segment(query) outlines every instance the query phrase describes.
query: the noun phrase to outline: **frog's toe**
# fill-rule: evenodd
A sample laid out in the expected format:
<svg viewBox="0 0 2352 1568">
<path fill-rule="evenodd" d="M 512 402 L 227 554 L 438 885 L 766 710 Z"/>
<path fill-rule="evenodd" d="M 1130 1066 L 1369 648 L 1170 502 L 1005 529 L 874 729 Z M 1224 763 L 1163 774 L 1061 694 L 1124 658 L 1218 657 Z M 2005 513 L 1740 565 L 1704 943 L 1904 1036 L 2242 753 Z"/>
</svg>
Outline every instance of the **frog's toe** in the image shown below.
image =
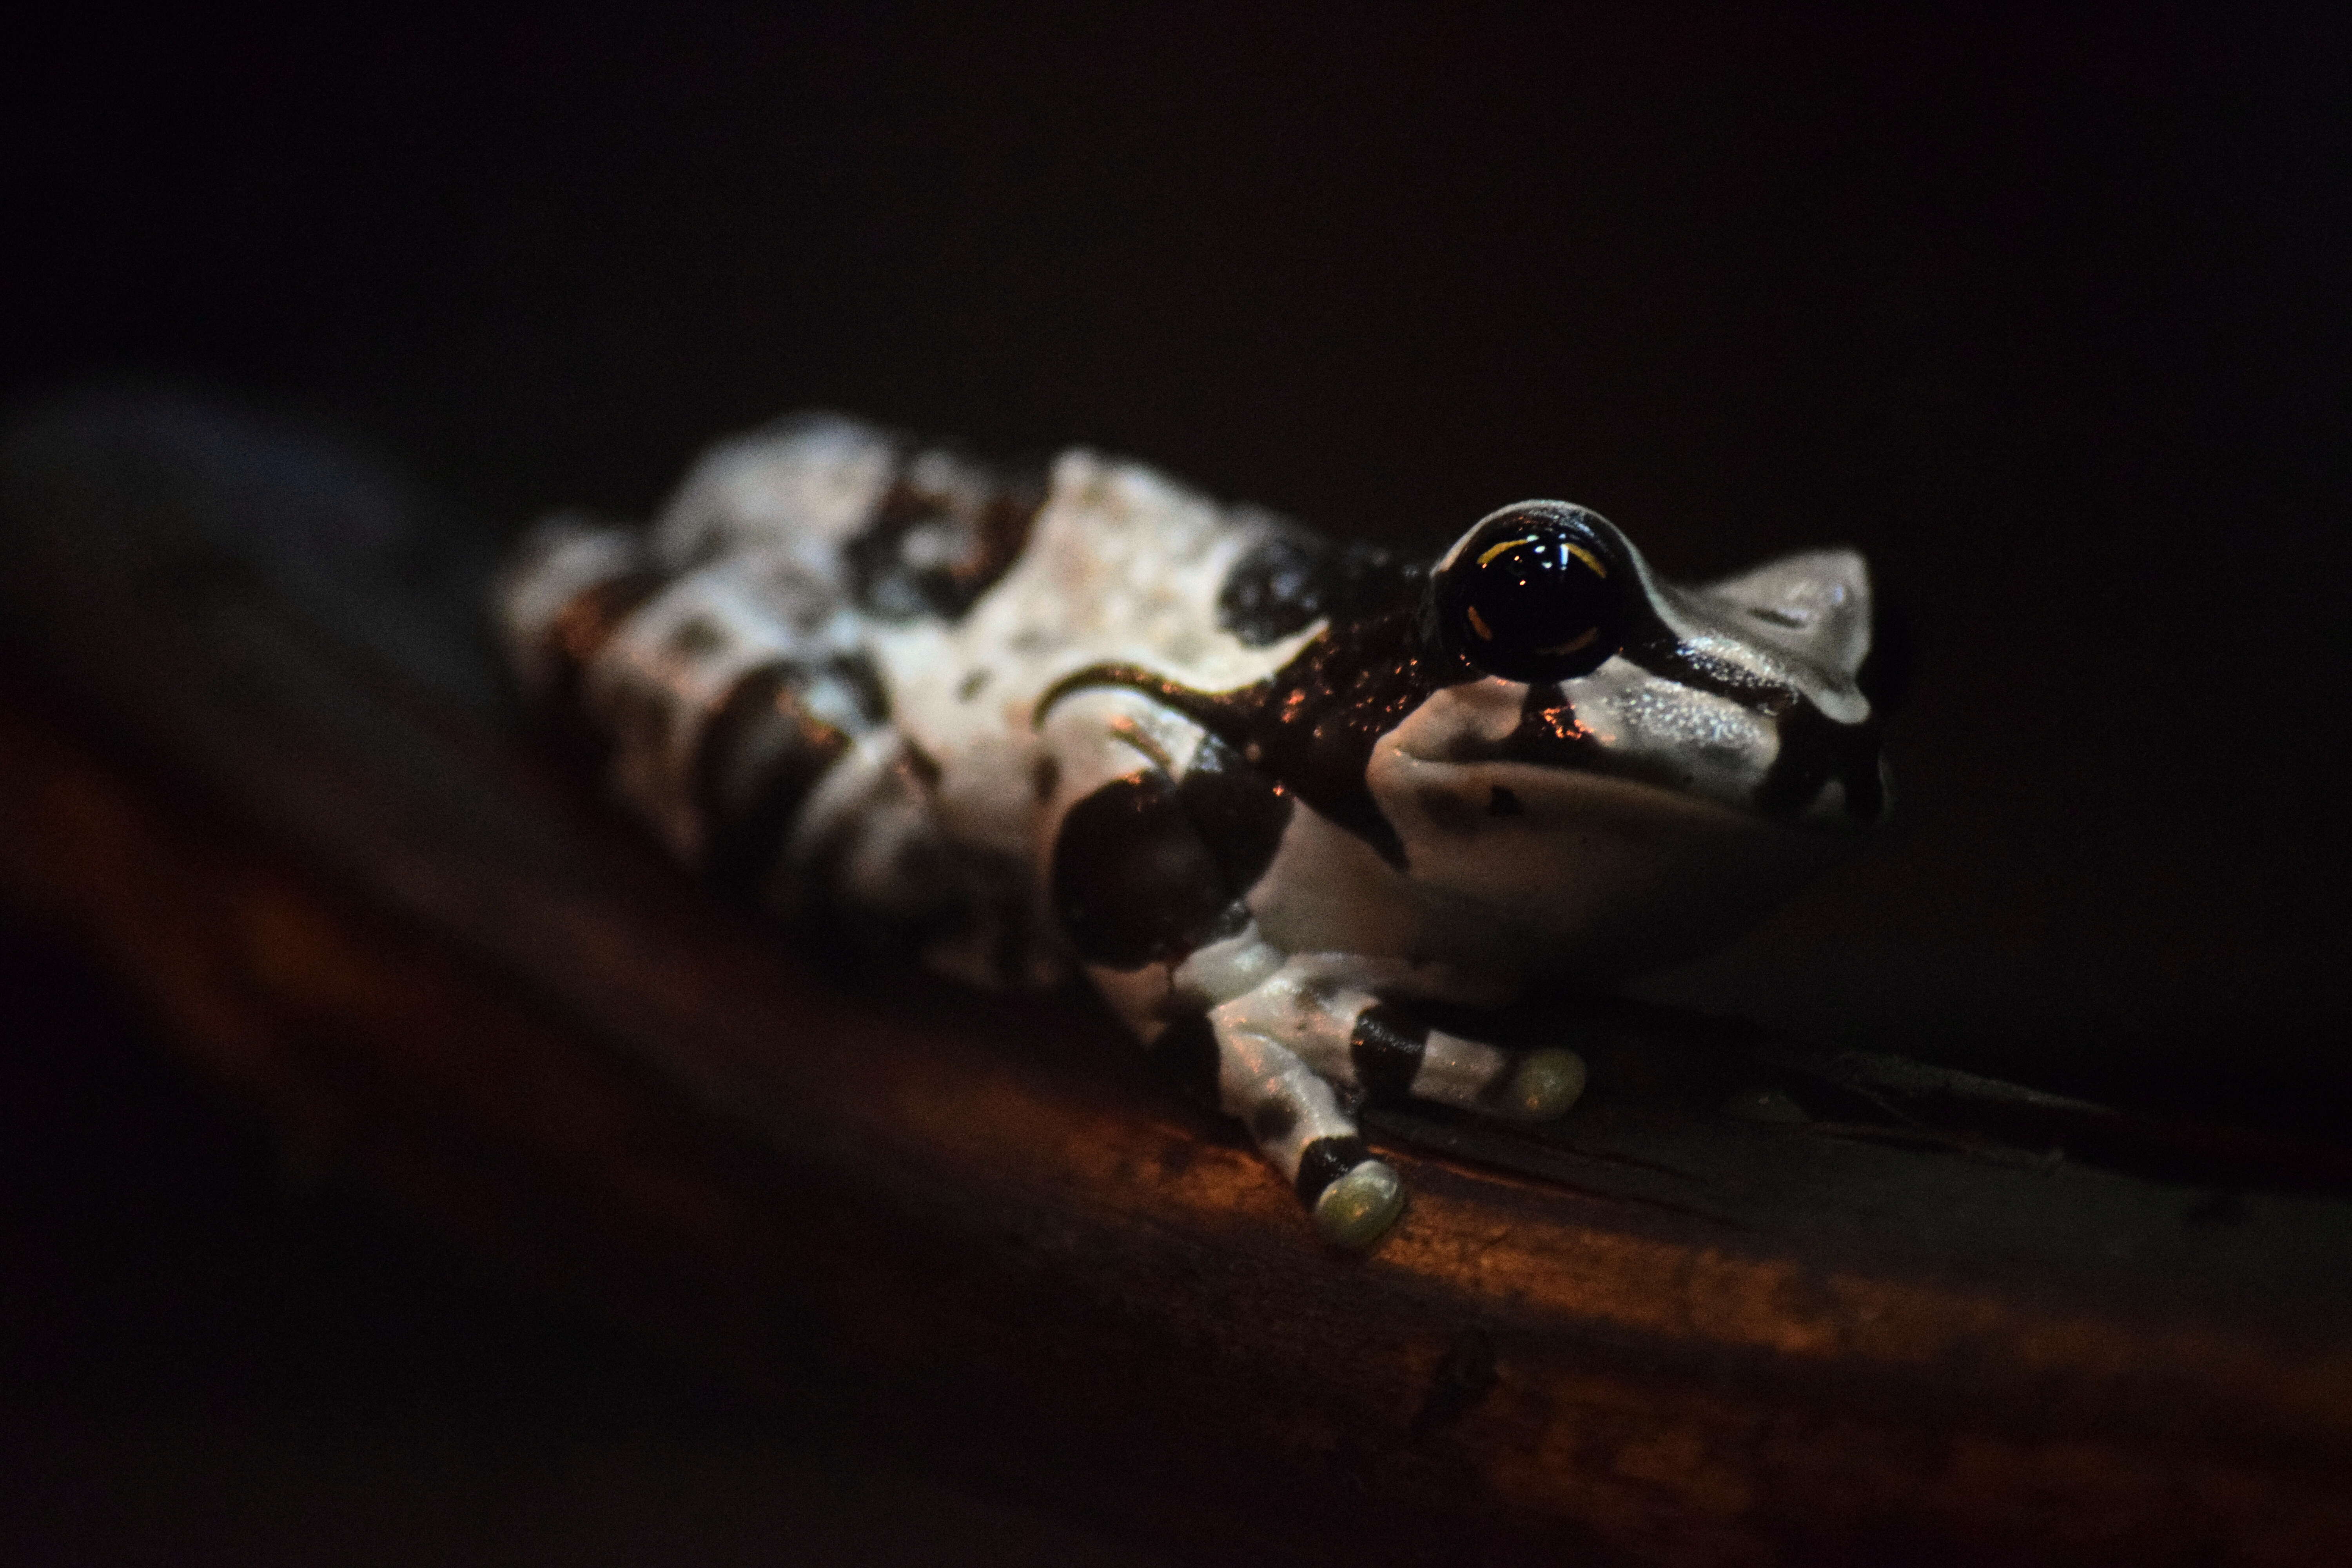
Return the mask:
<svg viewBox="0 0 2352 1568">
<path fill-rule="evenodd" d="M 1580 1096 L 1587 1081 L 1587 1067 L 1580 1055 L 1572 1050 L 1554 1047 L 1533 1050 L 1519 1059 L 1496 1095 L 1496 1109 L 1513 1120 L 1534 1122 L 1556 1119 L 1570 1110 Z"/>
<path fill-rule="evenodd" d="M 1315 1227 L 1325 1241 L 1345 1250 L 1359 1251 L 1370 1247 L 1389 1231 L 1402 1211 L 1405 1193 L 1399 1174 L 1382 1160 L 1366 1159 L 1329 1184 L 1319 1196 L 1312 1212 Z"/>
</svg>

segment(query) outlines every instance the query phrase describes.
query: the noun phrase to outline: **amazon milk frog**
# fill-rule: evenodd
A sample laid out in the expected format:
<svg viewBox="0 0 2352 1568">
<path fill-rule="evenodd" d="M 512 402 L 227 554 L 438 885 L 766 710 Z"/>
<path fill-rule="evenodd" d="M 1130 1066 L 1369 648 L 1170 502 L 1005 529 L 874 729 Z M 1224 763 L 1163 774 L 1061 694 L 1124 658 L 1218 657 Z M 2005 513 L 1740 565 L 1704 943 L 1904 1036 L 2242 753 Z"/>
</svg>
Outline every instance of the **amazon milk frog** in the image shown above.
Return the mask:
<svg viewBox="0 0 2352 1568">
<path fill-rule="evenodd" d="M 745 896 L 889 942 L 984 985 L 1048 985 L 1078 968 L 1139 1037 L 1237 1118 L 1331 1244 L 1368 1247 L 1400 1213 L 1402 1184 L 1357 1135 L 1359 1105 L 1407 1096 L 1528 1121 L 1559 1116 L 1581 1090 L 1583 1064 L 1562 1048 L 1517 1052 L 1432 1027 L 1416 1008 L 1497 1005 L 1546 983 L 1594 986 L 1696 952 L 1752 921 L 1885 814 L 1868 572 L 1852 551 L 1800 553 L 1699 588 L 1662 582 L 1614 525 L 1570 503 L 1525 500 L 1478 519 L 1432 563 L 1326 540 L 1263 510 L 1221 505 L 1139 464 L 1073 449 L 1042 472 L 1001 469 L 841 417 L 806 415 L 714 447 L 646 531 L 553 517 L 526 538 L 498 590 L 500 630 L 526 689 L 587 719 L 607 742 L 612 785 L 677 855 Z"/>
</svg>

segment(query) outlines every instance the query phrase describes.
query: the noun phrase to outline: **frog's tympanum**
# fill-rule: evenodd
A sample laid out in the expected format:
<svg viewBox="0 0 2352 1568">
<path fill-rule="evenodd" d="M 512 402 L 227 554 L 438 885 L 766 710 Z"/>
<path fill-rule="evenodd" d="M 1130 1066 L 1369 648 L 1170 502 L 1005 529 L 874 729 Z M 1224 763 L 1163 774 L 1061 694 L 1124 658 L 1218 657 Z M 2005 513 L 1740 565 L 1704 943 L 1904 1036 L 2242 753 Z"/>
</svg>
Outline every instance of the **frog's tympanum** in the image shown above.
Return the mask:
<svg viewBox="0 0 2352 1568">
<path fill-rule="evenodd" d="M 1581 1091 L 1583 1063 L 1559 1047 L 1519 1052 L 1429 1026 L 1545 986 L 1595 987 L 1707 948 L 1760 915 L 1886 813 L 1866 565 L 1846 550 L 1794 555 L 1697 589 L 1664 583 L 1610 521 L 1564 501 L 1520 501 L 1476 521 L 1433 564 L 1321 538 L 1267 512 L 1217 504 L 1139 465 L 1072 450 L 1041 474 L 1003 471 L 845 419 L 793 418 L 708 453 L 648 531 L 551 518 L 528 538 L 499 589 L 500 626 L 526 689 L 587 719 L 610 743 L 611 784 L 682 858 L 771 909 L 813 915 L 984 985 L 1048 985 L 1079 967 L 1137 1034 L 1241 1122 L 1332 1244 L 1368 1247 L 1401 1212 L 1400 1180 L 1357 1136 L 1359 1105 L 1409 1097 L 1529 1122 L 1560 1116 Z"/>
</svg>

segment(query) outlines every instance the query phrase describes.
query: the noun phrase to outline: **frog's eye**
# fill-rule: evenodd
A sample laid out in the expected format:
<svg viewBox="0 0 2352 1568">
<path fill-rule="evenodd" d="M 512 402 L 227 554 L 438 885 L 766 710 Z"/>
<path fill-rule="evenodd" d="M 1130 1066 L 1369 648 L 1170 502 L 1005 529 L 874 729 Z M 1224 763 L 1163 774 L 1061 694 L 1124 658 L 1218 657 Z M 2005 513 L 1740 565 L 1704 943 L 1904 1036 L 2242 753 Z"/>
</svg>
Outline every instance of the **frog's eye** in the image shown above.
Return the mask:
<svg viewBox="0 0 2352 1568">
<path fill-rule="evenodd" d="M 1558 502 L 1531 502 L 1507 509 L 1486 519 L 1454 548 L 1433 577 L 1431 601 L 1437 635 L 1445 647 L 1486 673 L 1520 681 L 1555 681 L 1588 674 L 1618 651 L 1624 637 L 1630 571 L 1605 524 L 1585 510 Z"/>
</svg>

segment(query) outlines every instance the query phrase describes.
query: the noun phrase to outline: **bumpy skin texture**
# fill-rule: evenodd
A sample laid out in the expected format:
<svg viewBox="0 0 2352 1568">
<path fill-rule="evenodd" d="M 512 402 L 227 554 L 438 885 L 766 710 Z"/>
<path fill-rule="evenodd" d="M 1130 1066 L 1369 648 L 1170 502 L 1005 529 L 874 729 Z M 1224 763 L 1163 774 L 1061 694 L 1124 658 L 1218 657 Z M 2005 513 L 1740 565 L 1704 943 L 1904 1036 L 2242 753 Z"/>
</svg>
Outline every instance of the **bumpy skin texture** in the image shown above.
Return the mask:
<svg viewBox="0 0 2352 1568">
<path fill-rule="evenodd" d="M 987 985 L 1046 985 L 1079 967 L 1140 1037 L 1243 1123 L 1334 1245 L 1367 1247 L 1396 1219 L 1402 1189 L 1358 1137 L 1352 1112 L 1363 1100 L 1414 1097 L 1525 1121 L 1561 1114 L 1582 1088 L 1582 1065 L 1562 1049 L 1517 1055 L 1429 1027 L 1414 1005 L 1500 1005 L 1538 983 L 1594 986 L 1703 949 L 1754 919 L 1885 813 L 1866 568 L 1850 551 L 1796 555 L 1699 590 L 1663 584 L 1613 526 L 1565 502 L 1520 502 L 1475 524 L 1433 567 L 1328 542 L 1266 512 L 1217 505 L 1138 465 L 1072 450 L 1042 473 L 998 469 L 843 418 L 803 415 L 711 450 L 649 531 L 552 517 L 527 537 L 500 584 L 497 615 L 523 687 L 607 742 L 611 784 L 674 849 L 729 889 Z"/>
</svg>

